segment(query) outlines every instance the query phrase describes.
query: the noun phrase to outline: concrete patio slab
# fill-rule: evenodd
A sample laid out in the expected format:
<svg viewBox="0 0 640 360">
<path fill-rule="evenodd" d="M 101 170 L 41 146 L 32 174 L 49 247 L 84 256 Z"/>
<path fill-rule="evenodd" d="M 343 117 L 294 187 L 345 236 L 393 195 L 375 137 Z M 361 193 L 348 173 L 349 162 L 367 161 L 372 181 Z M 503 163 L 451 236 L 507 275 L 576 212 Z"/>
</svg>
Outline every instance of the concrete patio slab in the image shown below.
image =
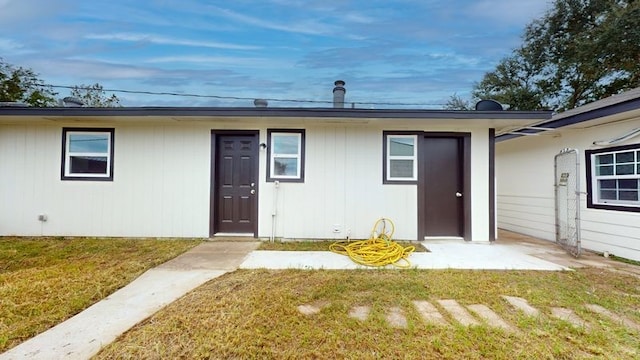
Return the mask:
<svg viewBox="0 0 640 360">
<path fill-rule="evenodd" d="M 479 269 L 502 270 L 534 270 L 557 271 L 566 270 L 570 268 L 527 254 L 522 247 L 511 245 L 502 245 L 495 243 L 476 243 L 451 241 L 449 242 L 425 242 L 424 244 L 431 252 L 415 252 L 410 255 L 409 259 L 412 268 L 423 269 Z M 360 265 L 353 262 L 349 257 L 326 251 L 309 251 L 303 252 L 281 251 L 253 251 L 239 267 L 245 269 L 333 269 L 338 270 L 361 269 L 369 269 L 376 268 Z M 390 265 L 385 268 L 398 268 Z"/>
</svg>

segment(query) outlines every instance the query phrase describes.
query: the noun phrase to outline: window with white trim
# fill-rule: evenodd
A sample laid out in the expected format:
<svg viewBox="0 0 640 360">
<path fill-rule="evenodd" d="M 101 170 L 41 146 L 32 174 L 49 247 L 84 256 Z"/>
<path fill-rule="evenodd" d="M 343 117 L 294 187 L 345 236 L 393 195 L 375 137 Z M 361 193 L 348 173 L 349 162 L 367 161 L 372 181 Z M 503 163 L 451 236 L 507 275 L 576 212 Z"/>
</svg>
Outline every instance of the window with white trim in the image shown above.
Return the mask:
<svg viewBox="0 0 640 360">
<path fill-rule="evenodd" d="M 61 176 L 62 180 L 82 180 L 113 181 L 113 157 L 114 129 L 70 128 L 63 128 L 62 155 L 62 163 Z"/>
<path fill-rule="evenodd" d="M 597 150 L 586 151 L 586 155 L 588 167 L 588 206 L 598 208 L 633 211 L 640 211 L 640 144 L 636 145 Z"/>
<path fill-rule="evenodd" d="M 304 130 L 293 130 L 289 129 L 283 130 L 273 130 L 268 130 L 267 136 L 268 138 L 268 176 L 267 181 L 275 181 L 304 182 L 304 146 L 305 134 Z"/>
<path fill-rule="evenodd" d="M 392 134 L 384 133 L 385 149 L 384 178 L 385 182 L 415 182 L 418 180 L 417 161 L 417 153 L 418 136 L 414 134 L 410 135 L 400 134 Z"/>
</svg>

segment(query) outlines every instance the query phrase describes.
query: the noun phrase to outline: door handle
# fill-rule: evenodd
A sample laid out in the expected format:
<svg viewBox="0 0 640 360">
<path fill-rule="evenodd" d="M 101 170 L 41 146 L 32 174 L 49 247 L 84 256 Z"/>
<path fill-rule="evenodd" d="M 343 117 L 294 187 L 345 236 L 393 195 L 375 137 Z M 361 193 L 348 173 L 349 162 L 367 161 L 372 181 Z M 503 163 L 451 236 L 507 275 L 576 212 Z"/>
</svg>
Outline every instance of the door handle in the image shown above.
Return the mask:
<svg viewBox="0 0 640 360">
<path fill-rule="evenodd" d="M 252 195 L 255 194 L 256 190 L 255 192 L 255 189 L 251 189 L 250 191 L 250 195 L 251 193 Z"/>
<path fill-rule="evenodd" d="M 462 193 L 458 192 L 456 192 L 455 196 L 459 198 L 462 197 Z"/>
</svg>

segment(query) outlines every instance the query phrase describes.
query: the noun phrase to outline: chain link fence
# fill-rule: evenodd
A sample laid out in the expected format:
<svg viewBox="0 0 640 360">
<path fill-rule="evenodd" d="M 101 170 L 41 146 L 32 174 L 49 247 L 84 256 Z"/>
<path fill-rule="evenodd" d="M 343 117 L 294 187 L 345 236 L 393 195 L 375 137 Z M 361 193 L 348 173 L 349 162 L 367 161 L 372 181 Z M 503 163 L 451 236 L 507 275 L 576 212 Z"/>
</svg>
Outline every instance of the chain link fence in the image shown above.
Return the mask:
<svg viewBox="0 0 640 360">
<path fill-rule="evenodd" d="M 556 242 L 562 246 L 567 252 L 578 258 L 581 252 L 580 237 L 580 200 L 578 151 L 575 149 L 563 149 L 560 153 L 556 155 L 554 160 L 555 172 L 555 186 Z"/>
</svg>

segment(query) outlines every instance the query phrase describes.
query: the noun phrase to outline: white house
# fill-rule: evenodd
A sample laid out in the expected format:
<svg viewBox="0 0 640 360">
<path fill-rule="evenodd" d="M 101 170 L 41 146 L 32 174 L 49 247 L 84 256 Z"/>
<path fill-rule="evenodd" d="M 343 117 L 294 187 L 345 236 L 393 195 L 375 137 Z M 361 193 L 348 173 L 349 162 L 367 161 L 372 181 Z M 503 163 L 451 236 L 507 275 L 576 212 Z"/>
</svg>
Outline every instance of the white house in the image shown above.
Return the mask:
<svg viewBox="0 0 640 360">
<path fill-rule="evenodd" d="M 556 207 L 560 213 L 566 210 L 565 205 L 556 206 L 555 185 L 564 186 L 567 179 L 554 174 L 554 158 L 563 148 L 577 149 L 577 175 L 579 202 L 577 214 L 579 218 L 578 226 L 582 248 L 640 261 L 640 88 L 555 115 L 551 118 L 528 127 L 514 127 L 497 131 L 496 160 L 498 225 L 502 228 L 548 240 L 556 240 L 556 229 L 562 232 L 561 225 L 556 222 Z"/>
<path fill-rule="evenodd" d="M 38 108 L 0 107 L 0 235 L 5 236 L 195 237 L 200 238 L 235 235 L 262 238 L 367 238 L 374 222 L 382 216 L 395 221 L 395 239 L 454 238 L 477 241 L 495 240 L 495 202 L 493 164 L 495 130 L 538 122 L 551 116 L 549 112 L 408 110 L 384 110 L 329 108 L 183 108 Z"/>
</svg>

